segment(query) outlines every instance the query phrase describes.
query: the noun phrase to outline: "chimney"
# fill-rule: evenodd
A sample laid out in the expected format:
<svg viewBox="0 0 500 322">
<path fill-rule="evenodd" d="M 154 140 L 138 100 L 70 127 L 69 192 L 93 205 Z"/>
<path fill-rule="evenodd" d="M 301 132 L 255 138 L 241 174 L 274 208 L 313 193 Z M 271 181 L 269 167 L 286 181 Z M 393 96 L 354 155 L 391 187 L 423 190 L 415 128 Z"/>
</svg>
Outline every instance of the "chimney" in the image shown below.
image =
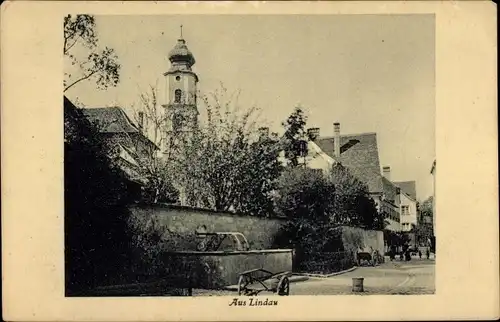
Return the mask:
<svg viewBox="0 0 500 322">
<path fill-rule="evenodd" d="M 310 128 L 307 130 L 307 134 L 310 140 L 314 141 L 319 137 L 320 133 L 320 128 Z"/>
<path fill-rule="evenodd" d="M 138 111 L 138 115 L 139 129 L 142 133 L 143 130 L 144 122 L 144 114 L 141 110 L 139 113 Z"/>
<path fill-rule="evenodd" d="M 262 127 L 260 128 L 259 129 L 259 137 L 261 138 L 265 138 L 269 137 L 269 127 Z"/>
<path fill-rule="evenodd" d="M 334 157 L 338 158 L 340 155 L 340 123 L 336 122 L 334 124 Z"/>
<path fill-rule="evenodd" d="M 390 181 L 391 179 L 391 170 L 390 166 L 384 166 L 383 169 L 383 176 Z"/>
</svg>

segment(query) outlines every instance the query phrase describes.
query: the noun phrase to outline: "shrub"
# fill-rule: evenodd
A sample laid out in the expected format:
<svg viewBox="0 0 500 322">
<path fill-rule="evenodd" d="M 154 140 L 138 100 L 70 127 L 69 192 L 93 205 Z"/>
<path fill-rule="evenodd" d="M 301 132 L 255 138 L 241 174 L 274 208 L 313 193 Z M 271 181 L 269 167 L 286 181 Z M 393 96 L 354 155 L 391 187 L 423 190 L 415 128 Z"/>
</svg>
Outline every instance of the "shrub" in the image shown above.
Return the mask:
<svg viewBox="0 0 500 322">
<path fill-rule="evenodd" d="M 288 218 L 289 222 L 285 225 L 280 233 L 276 237 L 275 241 L 278 247 L 284 247 L 291 246 L 299 249 L 305 252 L 318 251 L 322 249 L 326 241 L 322 236 L 327 236 L 326 232 L 329 230 L 329 215 L 331 212 L 331 205 L 330 200 L 333 190 L 333 185 L 321 174 L 309 169 L 297 168 L 293 168 L 286 171 L 280 179 L 278 184 L 279 188 L 276 197 L 276 205 L 277 213 Z"/>
<path fill-rule="evenodd" d="M 169 252 L 192 250 L 196 250 L 197 241 L 194 233 L 190 234 L 183 234 L 171 231 L 167 226 L 161 224 L 158 218 L 154 216 L 148 217 L 138 214 L 134 214 L 129 217 L 128 222 L 128 226 L 132 236 L 132 241 L 131 245 L 134 252 L 134 264 L 132 268 L 133 279 L 153 279 L 161 276 L 165 276 L 169 267 L 176 267 L 177 262 L 169 263 L 165 261 L 165 254 Z"/>
<path fill-rule="evenodd" d="M 343 252 L 328 252 L 309 254 L 308 258 L 299 264 L 299 270 L 304 271 L 309 273 L 326 274 L 332 273 L 344 270 L 353 267 L 355 260 L 354 254 L 351 252 L 345 251 Z"/>
<path fill-rule="evenodd" d="M 352 175 L 351 172 L 340 164 L 336 164 L 332 168 L 329 174 L 329 179 L 332 181 L 335 188 L 335 193 L 332 198 L 333 206 L 333 212 L 330 220 L 336 224 L 340 224 L 378 230 L 382 229 L 385 222 L 377 210 L 374 200 L 369 195 L 368 188 L 365 184 Z"/>
</svg>

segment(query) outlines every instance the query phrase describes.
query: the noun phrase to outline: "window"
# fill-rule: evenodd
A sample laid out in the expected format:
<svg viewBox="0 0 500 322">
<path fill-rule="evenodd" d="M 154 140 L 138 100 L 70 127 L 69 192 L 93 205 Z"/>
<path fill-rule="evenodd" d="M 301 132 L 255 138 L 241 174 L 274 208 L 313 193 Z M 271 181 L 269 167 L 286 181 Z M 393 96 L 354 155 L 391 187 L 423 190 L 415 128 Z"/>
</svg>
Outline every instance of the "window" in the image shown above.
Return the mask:
<svg viewBox="0 0 500 322">
<path fill-rule="evenodd" d="M 405 215 L 409 215 L 409 206 L 407 205 L 403 205 L 402 208 L 402 213 L 400 214 Z"/>
<path fill-rule="evenodd" d="M 175 77 L 176 81 L 180 81 L 181 77 L 180 76 L 176 76 L 176 79 Z"/>
<path fill-rule="evenodd" d="M 182 91 L 180 89 L 176 89 L 175 91 L 175 95 L 174 102 L 176 103 L 180 103 L 181 101 Z"/>
</svg>

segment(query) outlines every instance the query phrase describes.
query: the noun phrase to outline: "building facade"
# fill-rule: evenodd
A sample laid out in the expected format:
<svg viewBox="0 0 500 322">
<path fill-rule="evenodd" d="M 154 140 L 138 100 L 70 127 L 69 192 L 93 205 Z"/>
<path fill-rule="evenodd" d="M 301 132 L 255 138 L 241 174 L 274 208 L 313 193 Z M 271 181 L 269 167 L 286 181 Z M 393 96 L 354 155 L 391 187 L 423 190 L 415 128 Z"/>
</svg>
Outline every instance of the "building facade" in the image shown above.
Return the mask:
<svg viewBox="0 0 500 322">
<path fill-rule="evenodd" d="M 141 126 L 136 125 L 127 115 L 123 109 L 119 107 L 98 107 L 96 108 L 85 108 L 81 109 L 83 114 L 91 124 L 97 127 L 101 139 L 106 143 L 109 148 L 110 157 L 116 160 L 124 172 L 133 180 L 143 183 L 148 182 L 144 175 L 155 158 L 159 149 L 154 143 L 145 136 L 142 132 Z M 72 104 L 66 97 L 65 104 Z"/>
<path fill-rule="evenodd" d="M 405 232 L 411 231 L 413 226 L 417 226 L 418 224 L 417 206 L 416 187 L 416 181 L 404 181 L 402 182 L 394 182 L 394 184 L 400 188 L 400 202 L 401 224 L 401 230 Z"/>
<path fill-rule="evenodd" d="M 386 228 L 392 231 L 401 231 L 400 196 L 400 189 L 396 186 L 386 177 L 382 177 L 383 187 L 383 191 L 381 195 L 380 209 L 385 216 L 385 218 L 388 224 Z"/>
<path fill-rule="evenodd" d="M 416 201 L 407 194 L 401 190 L 400 197 L 400 202 L 401 224 L 401 229 L 403 232 L 407 232 L 411 231 L 413 226 L 418 224 L 417 214 L 417 210 Z"/>
</svg>

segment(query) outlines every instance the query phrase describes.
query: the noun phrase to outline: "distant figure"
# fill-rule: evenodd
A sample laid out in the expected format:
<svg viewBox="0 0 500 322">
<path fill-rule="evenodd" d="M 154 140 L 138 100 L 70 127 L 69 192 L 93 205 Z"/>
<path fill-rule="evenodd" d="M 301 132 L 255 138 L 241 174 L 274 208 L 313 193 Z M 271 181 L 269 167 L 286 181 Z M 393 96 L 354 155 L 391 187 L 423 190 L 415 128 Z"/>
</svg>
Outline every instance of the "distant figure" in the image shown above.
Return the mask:
<svg viewBox="0 0 500 322">
<path fill-rule="evenodd" d="M 370 246 L 370 250 L 371 260 L 372 266 L 375 266 L 377 264 L 377 260 L 376 253 L 372 246 Z"/>
<path fill-rule="evenodd" d="M 420 249 L 418 251 L 419 258 L 421 259 L 422 257 L 422 253 Z"/>
<path fill-rule="evenodd" d="M 430 251 L 428 247 L 426 250 L 426 256 L 428 260 L 430 257 Z"/>
</svg>

